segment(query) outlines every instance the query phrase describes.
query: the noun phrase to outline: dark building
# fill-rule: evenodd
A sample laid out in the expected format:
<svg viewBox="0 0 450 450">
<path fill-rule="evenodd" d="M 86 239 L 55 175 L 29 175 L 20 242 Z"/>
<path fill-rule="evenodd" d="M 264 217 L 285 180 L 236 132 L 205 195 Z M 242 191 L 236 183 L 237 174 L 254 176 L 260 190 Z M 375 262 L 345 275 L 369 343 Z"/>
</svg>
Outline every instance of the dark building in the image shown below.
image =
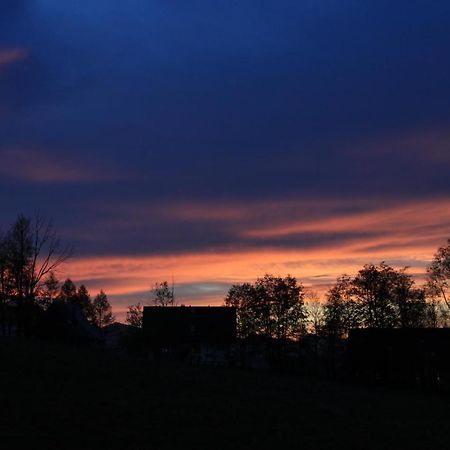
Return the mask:
<svg viewBox="0 0 450 450">
<path fill-rule="evenodd" d="M 234 359 L 233 345 L 236 339 L 236 309 L 229 307 L 144 307 L 143 318 L 143 330 L 144 338 L 154 357 L 159 358 L 181 359 L 190 361 L 191 363 L 209 365 L 230 365 Z"/>
<path fill-rule="evenodd" d="M 236 312 L 235 308 L 225 307 L 182 307 L 144 307 L 143 318 L 143 330 L 145 339 L 153 344 L 160 345 L 201 344 L 225 344 L 233 342 L 236 337 Z"/>
<path fill-rule="evenodd" d="M 105 347 L 112 350 L 120 352 L 133 353 L 133 351 L 139 352 L 142 343 L 141 340 L 141 330 L 136 327 L 117 322 L 115 322 L 102 328 L 101 330 Z"/>
<path fill-rule="evenodd" d="M 348 342 L 348 365 L 350 372 L 353 377 L 362 381 L 376 382 L 399 385 L 417 385 L 425 388 L 438 387 L 446 389 L 450 388 L 450 329 L 433 329 L 357 329 L 350 332 Z"/>
</svg>

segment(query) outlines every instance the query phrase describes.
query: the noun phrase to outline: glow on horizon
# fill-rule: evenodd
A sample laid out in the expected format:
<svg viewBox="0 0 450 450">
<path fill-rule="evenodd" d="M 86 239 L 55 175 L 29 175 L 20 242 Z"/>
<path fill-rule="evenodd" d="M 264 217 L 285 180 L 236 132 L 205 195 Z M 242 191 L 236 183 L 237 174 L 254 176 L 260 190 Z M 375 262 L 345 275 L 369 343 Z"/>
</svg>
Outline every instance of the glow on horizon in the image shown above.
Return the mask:
<svg viewBox="0 0 450 450">
<path fill-rule="evenodd" d="M 365 263 L 377 263 L 384 261 L 397 267 L 407 266 L 419 283 L 423 281 L 426 268 L 438 247 L 444 244 L 450 235 L 450 201 L 446 199 L 419 202 L 414 204 L 384 206 L 374 210 L 347 214 L 336 214 L 317 218 L 293 221 L 286 218 L 284 224 L 269 224 L 256 227 L 254 223 L 242 225 L 235 230 L 237 236 L 255 237 L 259 240 L 250 248 L 226 248 L 162 254 L 122 255 L 78 257 L 70 261 L 64 266 L 62 275 L 72 276 L 73 281 L 86 283 L 92 293 L 103 288 L 110 296 L 118 318 L 122 321 L 127 306 L 138 301 L 145 301 L 150 296 L 150 287 L 158 281 L 175 279 L 179 303 L 192 304 L 221 304 L 229 287 L 233 284 L 251 281 L 266 273 L 281 275 L 292 274 L 308 288 L 316 291 L 322 296 L 338 276 L 344 273 L 355 274 Z M 314 230 L 326 236 L 338 235 L 344 231 L 354 232 L 355 236 L 337 239 L 326 245 L 319 244 L 308 246 L 294 245 L 290 248 L 283 248 L 274 244 L 269 245 L 263 240 L 268 237 L 302 234 L 307 235 Z M 209 218 L 223 218 L 219 212 L 208 211 Z M 235 218 L 240 216 L 226 209 L 226 218 Z M 368 233 L 359 235 L 355 232 L 363 230 Z M 210 286 L 206 290 L 201 286 Z"/>
</svg>

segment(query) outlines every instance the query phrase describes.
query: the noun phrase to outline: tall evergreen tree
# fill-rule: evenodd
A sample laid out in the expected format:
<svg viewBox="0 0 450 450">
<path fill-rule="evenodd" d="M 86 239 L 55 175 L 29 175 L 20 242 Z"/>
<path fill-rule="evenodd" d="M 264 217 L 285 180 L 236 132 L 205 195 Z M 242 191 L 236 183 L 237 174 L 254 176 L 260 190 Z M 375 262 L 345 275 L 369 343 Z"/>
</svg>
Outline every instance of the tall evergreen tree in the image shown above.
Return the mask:
<svg viewBox="0 0 450 450">
<path fill-rule="evenodd" d="M 92 323 L 101 328 L 102 328 L 113 323 L 115 319 L 114 315 L 112 313 L 112 308 L 109 302 L 106 294 L 102 291 L 94 298 L 92 306 Z"/>
<path fill-rule="evenodd" d="M 85 285 L 81 285 L 78 289 L 76 296 L 76 303 L 81 310 L 85 318 L 90 322 L 94 322 L 93 315 L 93 304 L 88 290 Z"/>
<path fill-rule="evenodd" d="M 70 278 L 69 278 L 64 281 L 64 282 L 61 287 L 59 299 L 63 301 L 73 303 L 71 302 L 76 302 L 77 292 L 77 288 Z"/>
</svg>

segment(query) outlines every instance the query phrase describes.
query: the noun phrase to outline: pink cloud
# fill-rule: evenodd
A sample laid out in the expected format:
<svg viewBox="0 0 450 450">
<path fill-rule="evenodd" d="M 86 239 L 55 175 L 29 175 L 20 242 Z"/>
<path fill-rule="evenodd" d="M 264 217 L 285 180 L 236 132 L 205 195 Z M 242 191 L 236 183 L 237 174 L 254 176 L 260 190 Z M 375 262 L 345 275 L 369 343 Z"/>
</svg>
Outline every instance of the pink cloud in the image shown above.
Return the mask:
<svg viewBox="0 0 450 450">
<path fill-rule="evenodd" d="M 0 169 L 0 175 L 12 179 L 33 183 L 74 183 L 106 180 L 120 178 L 113 170 L 104 170 L 100 171 L 93 168 L 100 166 L 87 160 L 80 161 L 66 153 L 47 153 L 39 150 L 17 149 L 0 149 L 0 155 L 2 162 Z"/>
<path fill-rule="evenodd" d="M 195 293 L 186 298 L 181 298 L 180 302 L 203 304 L 221 304 L 226 294 L 227 286 L 253 280 L 267 272 L 281 275 L 292 274 L 307 286 L 323 295 L 338 276 L 343 273 L 355 274 L 364 264 L 384 261 L 397 267 L 408 266 L 419 282 L 424 280 L 425 268 L 431 260 L 436 249 L 450 237 L 450 198 L 408 201 L 391 199 L 387 204 L 380 199 L 364 206 L 364 202 L 329 199 L 310 201 L 263 202 L 250 205 L 237 205 L 235 209 L 229 204 L 191 203 L 168 205 L 166 210 L 152 209 L 153 214 L 172 214 L 185 220 L 213 220 L 230 224 L 230 233 L 236 237 L 235 243 L 213 249 L 205 248 L 194 251 L 174 251 L 170 254 L 155 254 L 96 256 L 73 259 L 64 268 L 64 275 L 72 277 L 79 282 L 85 282 L 94 289 L 104 288 L 122 309 L 128 298 L 144 298 L 155 281 L 170 280 L 174 276 L 177 285 L 218 285 L 223 290 L 195 298 Z M 277 244 L 277 239 L 287 239 L 291 246 Z M 357 204 L 358 211 L 348 212 L 347 206 Z M 308 236 L 318 236 L 322 238 L 311 241 Z"/>
<path fill-rule="evenodd" d="M 270 224 L 253 227 L 242 231 L 243 237 L 260 238 L 278 238 L 310 233 L 327 233 L 325 234 L 358 232 L 369 233 L 385 233 L 389 236 L 395 236 L 395 239 L 412 237 L 416 238 L 419 231 L 427 229 L 428 235 L 435 236 L 437 227 L 439 235 L 450 229 L 450 199 L 445 199 L 422 201 L 391 201 L 391 206 L 374 208 L 367 207 L 365 210 L 354 213 L 344 214 L 335 213 L 321 218 L 295 218 L 291 220 L 285 218 L 282 224 Z"/>
<path fill-rule="evenodd" d="M 19 48 L 11 48 L 9 49 L 0 49 L 0 70 L 2 67 L 6 67 L 14 63 L 24 60 L 27 56 L 27 51 L 23 49 Z"/>
<path fill-rule="evenodd" d="M 362 152 L 373 157 L 379 158 L 380 156 L 387 157 L 394 155 L 398 155 L 405 158 L 405 162 L 410 159 L 434 163 L 450 163 L 450 129 L 447 127 L 433 127 L 431 128 L 407 130 L 400 133 L 393 134 L 360 142 L 354 143 L 347 151 L 350 155 Z"/>
</svg>

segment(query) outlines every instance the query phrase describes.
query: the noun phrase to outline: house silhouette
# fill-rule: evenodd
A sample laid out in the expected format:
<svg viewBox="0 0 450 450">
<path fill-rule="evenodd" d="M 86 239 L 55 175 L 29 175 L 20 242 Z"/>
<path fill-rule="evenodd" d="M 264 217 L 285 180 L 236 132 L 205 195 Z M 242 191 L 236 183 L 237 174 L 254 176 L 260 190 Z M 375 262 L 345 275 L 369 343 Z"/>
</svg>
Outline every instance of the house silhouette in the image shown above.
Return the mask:
<svg viewBox="0 0 450 450">
<path fill-rule="evenodd" d="M 182 306 L 178 307 L 144 307 L 143 316 L 143 332 L 145 341 L 150 347 L 156 356 L 169 355 L 182 358 L 190 354 L 203 351 L 207 348 L 222 349 L 231 345 L 236 339 L 236 309 L 229 307 L 209 307 L 201 306 L 189 307 Z"/>
</svg>

